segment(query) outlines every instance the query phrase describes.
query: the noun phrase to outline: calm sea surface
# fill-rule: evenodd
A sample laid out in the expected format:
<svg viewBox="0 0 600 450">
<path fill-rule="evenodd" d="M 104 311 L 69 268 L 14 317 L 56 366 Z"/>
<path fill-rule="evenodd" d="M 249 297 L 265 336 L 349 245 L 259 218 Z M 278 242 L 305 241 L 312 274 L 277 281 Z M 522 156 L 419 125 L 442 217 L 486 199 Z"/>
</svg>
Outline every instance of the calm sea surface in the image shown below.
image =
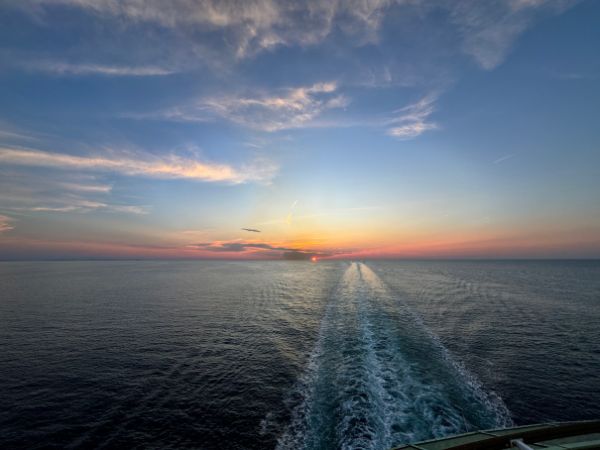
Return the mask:
<svg viewBox="0 0 600 450">
<path fill-rule="evenodd" d="M 536 422 L 600 418 L 600 262 L 589 261 L 317 262 L 135 262 L 44 262 L 0 263 L 0 448 L 95 448 L 310 449 L 385 449 L 396 444 L 475 429 Z"/>
</svg>

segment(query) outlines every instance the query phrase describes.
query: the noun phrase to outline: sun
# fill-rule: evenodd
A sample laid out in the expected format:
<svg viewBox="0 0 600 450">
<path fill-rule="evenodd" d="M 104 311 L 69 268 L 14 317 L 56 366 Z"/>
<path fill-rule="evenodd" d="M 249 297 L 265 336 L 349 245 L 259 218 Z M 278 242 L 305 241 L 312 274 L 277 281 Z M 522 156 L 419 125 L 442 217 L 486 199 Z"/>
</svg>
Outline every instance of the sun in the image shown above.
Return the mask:
<svg viewBox="0 0 600 450">
<path fill-rule="evenodd" d="M 315 256 L 312 256 L 311 259 L 312 262 L 317 262 L 318 260 L 319 259 Z"/>
</svg>

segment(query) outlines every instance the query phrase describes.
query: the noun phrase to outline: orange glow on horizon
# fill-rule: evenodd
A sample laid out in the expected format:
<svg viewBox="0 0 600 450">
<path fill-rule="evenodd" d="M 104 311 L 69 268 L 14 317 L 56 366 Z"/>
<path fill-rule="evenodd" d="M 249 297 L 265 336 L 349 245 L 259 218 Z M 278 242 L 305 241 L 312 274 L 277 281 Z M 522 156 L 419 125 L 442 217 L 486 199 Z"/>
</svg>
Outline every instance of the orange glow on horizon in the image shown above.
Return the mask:
<svg viewBox="0 0 600 450">
<path fill-rule="evenodd" d="M 95 258 L 202 259 L 282 259 L 286 252 L 310 254 L 310 262 L 318 262 L 323 259 L 383 258 L 466 258 L 549 257 L 558 255 L 562 257 L 594 256 L 600 248 L 600 236 L 594 228 L 571 228 L 547 225 L 545 230 L 541 231 L 532 226 L 519 229 L 503 230 L 497 228 L 469 229 L 447 229 L 442 232 L 424 228 L 418 229 L 386 230 L 369 228 L 356 233 L 333 233 L 328 229 L 303 231 L 287 239 L 276 232 L 269 233 L 268 239 L 245 239 L 234 234 L 232 239 L 227 239 L 227 234 L 203 232 L 190 236 L 189 232 L 145 234 L 135 243 L 124 243 L 125 238 L 117 239 L 106 236 L 101 241 L 91 242 L 78 239 L 51 240 L 14 237 L 9 234 L 0 237 L 5 255 L 17 255 L 22 258 L 54 257 L 58 255 L 62 258 Z M 152 244 L 145 245 L 145 240 L 151 240 Z M 208 244 L 194 244 L 202 241 Z"/>
</svg>

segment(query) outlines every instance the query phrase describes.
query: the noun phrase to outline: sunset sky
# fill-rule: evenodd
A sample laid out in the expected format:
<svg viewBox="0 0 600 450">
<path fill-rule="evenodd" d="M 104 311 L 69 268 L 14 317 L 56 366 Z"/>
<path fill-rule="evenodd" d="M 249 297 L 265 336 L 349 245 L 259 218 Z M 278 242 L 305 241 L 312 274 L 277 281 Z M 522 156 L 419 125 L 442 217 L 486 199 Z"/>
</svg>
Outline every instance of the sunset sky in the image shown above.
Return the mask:
<svg viewBox="0 0 600 450">
<path fill-rule="evenodd" d="M 149 0 L 23 0 L 0 2 L 0 259 L 63 258 L 299 258 L 316 255 L 320 258 L 600 257 L 600 2 L 556 0 L 333 0 L 285 1 Z"/>
</svg>

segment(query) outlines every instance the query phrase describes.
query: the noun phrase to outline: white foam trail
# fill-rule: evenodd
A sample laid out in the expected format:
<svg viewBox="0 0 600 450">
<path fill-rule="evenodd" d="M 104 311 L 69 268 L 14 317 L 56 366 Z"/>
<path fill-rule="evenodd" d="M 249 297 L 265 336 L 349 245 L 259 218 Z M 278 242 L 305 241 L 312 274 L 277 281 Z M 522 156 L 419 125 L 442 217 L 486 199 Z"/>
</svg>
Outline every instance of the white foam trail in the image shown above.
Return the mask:
<svg viewBox="0 0 600 450">
<path fill-rule="evenodd" d="M 500 424 L 508 414 L 500 400 L 486 394 L 480 383 L 452 358 L 450 354 L 433 333 L 425 327 L 419 317 L 396 300 L 378 276 L 364 264 L 353 263 L 346 271 L 334 295 L 328 305 L 320 327 L 318 338 L 305 370 L 289 399 L 292 405 L 290 422 L 278 441 L 277 449 L 312 449 L 323 448 L 362 449 L 387 449 L 400 443 L 465 431 L 486 423 L 470 423 L 464 418 L 462 408 L 456 405 L 457 398 L 465 403 L 465 408 L 483 408 L 482 417 L 492 416 L 491 422 Z M 421 366 L 432 360 L 408 359 L 402 351 L 402 338 L 409 336 L 398 332 L 398 324 L 390 308 L 400 309 L 409 313 L 409 326 L 418 339 L 424 338 L 423 349 L 434 353 L 425 357 L 440 357 L 443 361 L 444 378 L 457 381 L 448 387 L 446 379 L 429 379 Z"/>
<path fill-rule="evenodd" d="M 463 363 L 457 360 L 434 332 L 424 324 L 422 317 L 405 303 L 402 303 L 402 307 L 411 315 L 412 319 L 419 328 L 427 335 L 431 342 L 438 350 L 448 366 L 452 368 L 460 378 L 462 382 L 480 402 L 493 412 L 497 419 L 497 426 L 509 426 L 513 424 L 509 411 L 502 398 L 495 393 L 486 391 L 479 379 L 465 367 Z M 382 295 L 386 295 L 394 297 L 382 280 L 367 266 L 363 264 L 362 269 L 372 284 Z"/>
</svg>

